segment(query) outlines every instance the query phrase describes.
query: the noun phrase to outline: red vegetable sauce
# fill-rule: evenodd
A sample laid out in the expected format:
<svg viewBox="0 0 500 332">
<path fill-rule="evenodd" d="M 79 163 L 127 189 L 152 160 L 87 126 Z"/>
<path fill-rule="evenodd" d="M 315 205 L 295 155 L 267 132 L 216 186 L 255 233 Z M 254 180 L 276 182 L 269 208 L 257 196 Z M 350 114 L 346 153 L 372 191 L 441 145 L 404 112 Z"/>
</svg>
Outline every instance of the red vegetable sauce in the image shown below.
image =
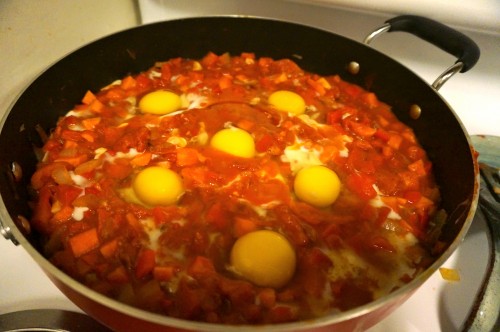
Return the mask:
<svg viewBox="0 0 500 332">
<path fill-rule="evenodd" d="M 31 181 L 38 194 L 31 223 L 45 236 L 44 253 L 56 266 L 91 288 L 126 303 L 174 317 L 220 323 L 277 323 L 311 318 L 356 307 L 369 302 L 408 282 L 429 263 L 430 255 L 420 243 L 425 242 L 430 219 L 435 212 L 440 195 L 431 173 L 432 166 L 411 129 L 402 124 L 376 96 L 335 76 L 325 77 L 305 72 L 290 60 L 256 59 L 252 53 L 232 57 L 227 54 L 219 56 L 211 53 L 199 61 L 178 58 L 157 64 L 146 72 L 117 81 L 95 93 L 87 92 L 81 103 L 60 120 L 44 148 L 46 155 Z M 275 288 L 258 286 L 235 273 L 230 266 L 230 252 L 235 241 L 246 233 L 267 228 L 283 235 L 294 248 L 297 262 L 294 275 L 283 287 Z M 185 192 L 175 205 L 149 206 L 129 197 L 134 177 L 142 170 L 155 165 L 171 169 L 181 177 Z M 292 183 L 299 170 L 313 164 L 326 166 L 337 174 L 341 183 L 340 195 L 332 205 L 318 208 L 296 198 Z M 213 148 L 209 143 L 215 132 L 228 127 L 240 128 L 251 135 L 255 144 L 255 156 L 250 158 L 237 157 Z M 168 90 L 181 97 L 182 105 L 178 111 L 165 115 L 143 114 L 138 106 L 140 98 L 155 90 Z M 268 103 L 269 94 L 278 90 L 291 91 L 301 96 L 307 106 L 303 115 L 295 115 L 280 111 Z"/>
</svg>

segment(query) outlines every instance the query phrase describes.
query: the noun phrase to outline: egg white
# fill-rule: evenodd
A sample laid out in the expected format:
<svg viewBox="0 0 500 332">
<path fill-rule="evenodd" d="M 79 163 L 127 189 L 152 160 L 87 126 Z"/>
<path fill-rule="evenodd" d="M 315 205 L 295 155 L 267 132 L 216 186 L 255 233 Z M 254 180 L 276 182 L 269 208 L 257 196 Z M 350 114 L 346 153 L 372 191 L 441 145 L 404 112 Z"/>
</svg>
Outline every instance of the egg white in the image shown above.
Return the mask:
<svg viewBox="0 0 500 332">
<path fill-rule="evenodd" d="M 302 169 L 309 166 L 320 165 L 325 165 L 321 162 L 320 157 L 322 151 L 312 148 L 307 147 L 304 143 L 300 142 L 297 138 L 295 144 L 286 147 L 283 153 L 280 158 L 282 162 L 290 164 L 290 168 L 293 174 L 295 174 Z"/>
</svg>

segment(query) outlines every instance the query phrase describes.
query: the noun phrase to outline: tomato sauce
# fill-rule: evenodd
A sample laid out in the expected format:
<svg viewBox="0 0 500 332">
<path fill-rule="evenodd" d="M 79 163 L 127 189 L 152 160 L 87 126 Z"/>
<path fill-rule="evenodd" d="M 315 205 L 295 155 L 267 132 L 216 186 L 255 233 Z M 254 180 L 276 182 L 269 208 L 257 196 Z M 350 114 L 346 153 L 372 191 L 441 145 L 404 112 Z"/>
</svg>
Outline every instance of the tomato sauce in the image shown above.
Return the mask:
<svg viewBox="0 0 500 332">
<path fill-rule="evenodd" d="M 44 253 L 53 264 L 88 287 L 127 304 L 169 316 L 192 320 L 230 324 L 280 323 L 313 318 L 363 305 L 400 287 L 415 277 L 431 260 L 425 245 L 429 222 L 438 207 L 439 191 L 432 177 L 432 165 L 411 129 L 399 122 L 386 104 L 378 100 L 375 94 L 344 81 L 337 75 L 325 77 L 306 72 L 289 59 L 256 58 L 251 52 L 236 56 L 210 54 L 199 60 L 177 58 L 157 63 L 148 71 L 121 79 L 94 93 L 89 91 L 78 105 L 59 121 L 44 147 L 45 155 L 32 178 L 32 185 L 37 193 L 31 224 L 44 236 Z M 284 236 L 294 248 L 297 263 L 293 277 L 281 287 L 258 286 L 237 274 L 230 267 L 230 253 L 236 239 L 259 229 L 272 230 Z M 180 176 L 185 191 L 175 204 L 150 206 L 130 196 L 134 179 L 141 170 L 155 165 L 170 169 Z M 311 165 L 321 165 L 335 171 L 341 183 L 340 193 L 335 202 L 325 207 L 318 207 L 298 199 L 292 186 L 298 171 Z M 255 156 L 250 158 L 234 156 L 211 146 L 209 141 L 219 130 L 229 127 L 239 128 L 250 134 L 255 144 Z M 142 112 L 138 104 L 146 94 L 164 89 L 178 95 L 182 104 L 177 111 L 161 115 Z M 277 90 L 293 92 L 302 98 L 306 106 L 303 115 L 282 112 L 268 102 L 269 96 Z"/>
</svg>

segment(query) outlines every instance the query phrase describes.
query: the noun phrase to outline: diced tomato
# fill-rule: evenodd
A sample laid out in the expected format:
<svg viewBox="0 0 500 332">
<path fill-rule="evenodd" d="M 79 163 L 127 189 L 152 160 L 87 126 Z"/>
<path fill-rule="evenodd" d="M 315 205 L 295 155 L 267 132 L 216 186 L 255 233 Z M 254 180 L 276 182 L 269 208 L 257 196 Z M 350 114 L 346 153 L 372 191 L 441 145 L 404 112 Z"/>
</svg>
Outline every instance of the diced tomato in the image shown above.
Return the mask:
<svg viewBox="0 0 500 332">
<path fill-rule="evenodd" d="M 214 202 L 208 209 L 205 215 L 205 219 L 207 223 L 213 226 L 218 230 L 224 230 L 229 223 L 228 219 L 228 215 L 224 207 L 224 202 Z"/>
<path fill-rule="evenodd" d="M 346 181 L 346 185 L 352 192 L 356 194 L 361 198 L 365 200 L 368 200 L 376 197 L 377 194 L 373 186 L 375 182 L 372 177 L 366 175 L 362 175 L 355 173 L 353 173 L 348 176 Z"/>
<path fill-rule="evenodd" d="M 106 258 L 110 258 L 113 257 L 117 250 L 118 246 L 118 240 L 116 239 L 114 239 L 110 241 L 106 243 L 105 243 L 100 247 L 100 251 L 102 255 Z"/>
<path fill-rule="evenodd" d="M 80 131 L 67 130 L 63 130 L 61 133 L 61 138 L 65 140 L 76 141 L 74 142 L 79 142 L 84 140 L 82 136 Z"/>
<path fill-rule="evenodd" d="M 415 160 L 422 159 L 425 155 L 425 151 L 421 148 L 415 145 L 413 145 L 409 147 L 408 146 L 407 151 L 408 156 L 411 160 Z"/>
<path fill-rule="evenodd" d="M 104 163 L 103 167 L 103 171 L 107 174 L 105 175 L 115 179 L 124 179 L 129 176 L 132 172 L 132 166 L 125 160 L 116 159 L 114 163 L 110 163 L 108 162 Z"/>
<path fill-rule="evenodd" d="M 382 149 L 382 153 L 384 157 L 389 158 L 393 157 L 394 155 L 394 149 L 388 146 L 384 146 Z"/>
<path fill-rule="evenodd" d="M 411 171 L 403 171 L 398 174 L 398 175 L 403 181 L 405 190 L 412 191 L 419 190 L 419 178 L 417 174 Z"/>
<path fill-rule="evenodd" d="M 219 179 L 220 179 L 220 175 L 204 166 L 199 167 L 186 167 L 181 170 L 182 177 L 184 178 L 184 183 L 187 188 L 194 186 L 208 187 L 218 183 Z"/>
<path fill-rule="evenodd" d="M 159 281 L 170 281 L 176 274 L 178 269 L 174 266 L 173 265 L 169 265 L 167 266 L 155 266 L 153 270 L 153 274 L 155 279 Z"/>
<path fill-rule="evenodd" d="M 271 318 L 272 323 L 283 323 L 292 321 L 296 319 L 297 315 L 296 311 L 294 311 L 292 307 L 279 305 L 271 309 Z"/>
<path fill-rule="evenodd" d="M 388 142 L 387 140 L 387 145 L 392 148 L 396 150 L 398 150 L 403 140 L 402 136 L 399 136 L 401 135 L 391 133 Z"/>
<path fill-rule="evenodd" d="M 86 105 L 90 105 L 96 98 L 96 97 L 89 89 L 84 96 L 82 100 L 82 103 Z"/>
<path fill-rule="evenodd" d="M 167 82 L 171 80 L 172 73 L 171 66 L 169 62 L 166 62 L 162 64 L 161 69 L 161 79 Z"/>
<path fill-rule="evenodd" d="M 356 172 L 357 171 L 366 174 L 373 174 L 377 171 L 377 166 L 374 162 L 378 162 L 372 151 L 365 151 L 359 148 L 355 148 L 350 151 L 348 158 L 348 164 L 352 167 L 352 171 Z"/>
<path fill-rule="evenodd" d="M 175 305 L 176 309 L 178 310 L 182 317 L 188 319 L 198 317 L 202 309 L 202 303 L 206 300 L 207 296 L 207 290 L 200 288 L 194 288 L 189 286 L 185 278 L 182 278 L 177 291 L 184 295 L 176 298 Z"/>
<path fill-rule="evenodd" d="M 80 260 L 92 267 L 97 267 L 97 266 L 100 262 L 99 256 L 97 252 L 98 251 L 92 251 L 80 257 Z M 106 265 L 108 264 L 104 264 L 102 265 Z"/>
<path fill-rule="evenodd" d="M 59 223 L 64 221 L 68 221 L 72 216 L 73 212 L 73 208 L 69 206 L 64 206 L 59 209 L 59 210 L 55 212 L 51 220 L 53 222 Z"/>
<path fill-rule="evenodd" d="M 279 200 L 285 202 L 289 200 L 290 195 L 289 188 L 282 181 L 278 180 L 268 180 L 260 182 L 254 184 L 244 190 L 241 191 L 241 196 L 246 198 L 257 204 L 263 204 L 271 202 L 275 200 Z"/>
<path fill-rule="evenodd" d="M 305 222 L 312 225 L 317 225 L 324 222 L 328 219 L 325 215 L 325 211 L 317 209 L 316 207 L 310 205 L 310 204 L 299 201 L 295 201 L 291 206 L 292 211 L 298 216 Z"/>
<path fill-rule="evenodd" d="M 97 134 L 90 130 L 84 130 L 86 131 L 82 131 L 81 134 L 82 138 L 88 142 L 93 143 L 97 138 Z"/>
<path fill-rule="evenodd" d="M 274 289 L 270 288 L 265 288 L 260 291 L 259 292 L 257 296 L 261 305 L 266 308 L 271 308 L 275 306 L 276 302 L 276 292 Z"/>
<path fill-rule="evenodd" d="M 138 231 L 142 230 L 142 226 L 140 222 L 136 216 L 132 213 L 131 214 L 130 212 L 125 215 L 125 218 L 130 227 Z"/>
<path fill-rule="evenodd" d="M 290 213 L 289 209 L 285 207 L 280 207 L 276 209 L 275 208 L 275 212 L 279 220 L 280 220 L 281 226 L 284 232 L 294 245 L 301 246 L 308 244 L 310 240 L 306 234 L 299 218 L 295 215 Z"/>
<path fill-rule="evenodd" d="M 146 153 L 142 153 L 136 156 L 131 160 L 130 161 L 131 165 L 136 166 L 144 166 L 148 165 L 152 157 L 152 153 L 148 152 L 144 152 Z"/>
<path fill-rule="evenodd" d="M 203 65 L 204 66 L 209 67 L 214 65 L 218 60 L 218 56 L 215 54 L 211 52 L 210 51 L 201 61 L 201 62 Z"/>
<path fill-rule="evenodd" d="M 265 134 L 257 140 L 255 144 L 255 149 L 256 147 L 257 152 L 265 152 L 274 144 L 274 140 L 272 136 L 269 134 Z"/>
<path fill-rule="evenodd" d="M 338 225 L 332 223 L 327 226 L 324 230 L 321 235 L 325 242 L 328 247 L 333 249 L 338 248 L 342 245 L 342 242 L 340 229 Z"/>
<path fill-rule="evenodd" d="M 372 126 L 354 121 L 349 121 L 349 125 L 351 129 L 355 134 L 364 138 L 368 138 L 374 136 L 377 131 L 377 129 L 372 127 Z"/>
<path fill-rule="evenodd" d="M 380 128 L 378 128 L 375 133 L 374 136 L 386 142 L 389 141 L 390 137 L 389 133 L 386 131 Z"/>
<path fill-rule="evenodd" d="M 111 282 L 116 283 L 123 284 L 129 282 L 129 277 L 127 273 L 127 272 L 123 266 L 118 266 L 105 277 Z"/>
<path fill-rule="evenodd" d="M 156 225 L 160 226 L 160 225 L 168 223 L 177 220 L 181 219 L 183 216 L 182 211 L 176 206 L 155 206 L 152 210 L 152 214 Z"/>
<path fill-rule="evenodd" d="M 135 76 L 136 84 L 136 85 L 140 92 L 141 92 L 148 89 L 152 86 L 152 81 L 146 75 L 142 74 Z"/>
<path fill-rule="evenodd" d="M 111 100 L 120 100 L 126 97 L 126 93 L 125 92 L 122 88 L 118 87 L 113 87 L 115 88 L 111 88 L 106 92 L 105 97 Z"/>
<path fill-rule="evenodd" d="M 345 92 L 350 96 L 353 98 L 355 98 L 359 96 L 363 91 L 360 87 L 352 84 L 351 84 L 344 86 L 344 92 Z"/>
<path fill-rule="evenodd" d="M 120 85 L 122 89 L 127 90 L 131 89 L 135 87 L 136 87 L 137 82 L 136 81 L 132 76 L 128 76 L 123 79 Z"/>
<path fill-rule="evenodd" d="M 256 291 L 252 284 L 246 281 L 240 280 L 234 280 L 226 278 L 221 278 L 218 283 L 219 288 L 220 286 L 221 293 L 228 296 L 230 300 L 232 305 L 238 308 L 244 308 L 250 303 L 255 302 Z"/>
<path fill-rule="evenodd" d="M 307 82 L 307 84 L 311 86 L 315 91 L 317 93 L 321 96 L 325 95 L 326 91 L 326 89 L 324 85 L 319 82 L 312 79 L 308 79 Z"/>
<path fill-rule="evenodd" d="M 255 221 L 246 218 L 236 217 L 234 222 L 233 229 L 233 233 L 235 237 L 240 237 L 246 234 L 256 230 L 258 226 Z"/>
<path fill-rule="evenodd" d="M 367 243 L 367 249 L 370 250 L 374 250 L 372 249 L 378 250 L 382 250 L 390 253 L 394 253 L 397 251 L 396 250 L 393 245 L 389 242 L 387 238 L 380 236 L 373 236 Z"/>
<path fill-rule="evenodd" d="M 421 199 L 422 195 L 419 191 L 409 191 L 405 192 L 403 197 L 409 201 L 411 203 L 415 203 L 419 201 Z"/>
<path fill-rule="evenodd" d="M 213 264 L 211 260 L 205 257 L 201 256 L 197 256 L 188 268 L 188 274 L 199 278 L 208 275 L 212 275 L 215 271 L 214 265 Z"/>
<path fill-rule="evenodd" d="M 94 117 L 92 118 L 83 119 L 82 121 L 82 125 L 88 130 L 92 130 L 100 123 L 101 119 L 100 117 Z"/>
<path fill-rule="evenodd" d="M 138 128 L 130 129 L 123 134 L 118 141 L 117 140 L 113 146 L 114 150 L 123 152 L 127 152 L 133 148 L 140 152 L 145 151 L 148 145 L 148 141 L 150 137 L 150 131 L 145 127 L 140 127 Z"/>
<path fill-rule="evenodd" d="M 197 150 L 193 148 L 179 148 L 176 150 L 177 156 L 177 162 L 176 160 L 177 165 L 182 167 L 187 166 L 191 166 L 196 164 L 200 162 L 200 158 L 199 154 Z"/>
<path fill-rule="evenodd" d="M 371 92 L 365 92 L 367 93 L 363 93 L 361 97 L 365 103 L 366 103 L 369 108 L 373 108 L 378 106 L 379 104 L 379 102 L 375 94 Z"/>
<path fill-rule="evenodd" d="M 96 99 L 94 100 L 93 100 L 89 106 L 89 109 L 94 112 L 98 113 L 105 107 L 103 103 L 100 100 Z"/>
<path fill-rule="evenodd" d="M 241 55 L 242 58 L 245 59 L 253 59 L 251 60 L 255 59 L 255 54 L 250 52 L 242 52 Z"/>
<path fill-rule="evenodd" d="M 82 192 L 81 188 L 70 185 L 60 185 L 57 187 L 56 196 L 57 200 L 63 205 L 69 206 Z"/>
<path fill-rule="evenodd" d="M 336 109 L 338 110 L 330 111 L 327 114 L 327 119 L 326 123 L 330 125 L 337 123 L 338 123 L 341 121 L 343 114 L 342 110 Z"/>
<path fill-rule="evenodd" d="M 424 162 L 421 160 L 423 159 L 420 159 L 416 161 L 409 165 L 408 164 L 408 169 L 413 172 L 418 176 L 421 177 L 426 175 L 427 173 L 426 168 L 425 170 Z"/>
<path fill-rule="evenodd" d="M 227 89 L 231 87 L 233 83 L 232 81 L 232 77 L 228 76 L 222 76 L 219 80 L 219 87 L 222 91 L 223 90 Z"/>
<path fill-rule="evenodd" d="M 156 264 L 156 253 L 154 250 L 150 249 L 145 249 L 140 252 L 135 267 L 135 276 L 140 279 L 152 272 Z"/>
</svg>

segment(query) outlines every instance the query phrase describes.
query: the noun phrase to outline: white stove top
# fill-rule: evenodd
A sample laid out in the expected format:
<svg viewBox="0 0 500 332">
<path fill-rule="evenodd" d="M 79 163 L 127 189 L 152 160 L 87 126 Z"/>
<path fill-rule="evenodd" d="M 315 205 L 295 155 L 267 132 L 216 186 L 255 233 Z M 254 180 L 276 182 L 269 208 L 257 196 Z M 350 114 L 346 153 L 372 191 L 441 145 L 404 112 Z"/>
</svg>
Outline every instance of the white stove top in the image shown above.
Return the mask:
<svg viewBox="0 0 500 332">
<path fill-rule="evenodd" d="M 452 331 L 459 330 L 470 309 L 486 268 L 488 253 L 487 226 L 481 221 L 473 224 L 464 242 L 443 266 L 449 268 L 457 269 L 462 279 L 458 282 L 446 282 L 437 272 L 402 306 L 387 318 L 368 331 L 402 332 L 425 331 Z M 301 3 L 275 0 L 234 1 L 224 0 L 203 1 L 185 0 L 139 0 L 142 23 L 192 16 L 231 14 L 271 17 L 319 27 L 360 41 L 374 28 L 379 26 L 388 18 L 395 16 L 377 12 L 366 13 L 347 11 Z M 500 135 L 500 36 L 495 34 L 484 34 L 468 31 L 463 31 L 479 44 L 482 51 L 482 57 L 476 67 L 469 73 L 455 76 L 439 91 L 461 119 L 470 134 Z M 19 310 L 36 309 L 53 309 L 80 310 L 58 291 L 22 247 L 16 247 L 11 243 L 0 238 L 0 251 L 2 255 L 0 262 L 0 314 Z M 407 34 L 385 34 L 371 45 L 404 64 L 430 83 L 446 68 L 454 62 L 453 58 Z M 18 94 L 22 89 L 22 79 L 17 80 L 12 70 L 5 68 L 8 74 L 12 74 L 15 88 L 7 90 Z M 8 105 L 13 99 L 12 94 L 0 93 L 0 105 Z M 8 60 L 19 66 L 25 58 L 21 57 Z M 6 50 L 5 40 L 0 39 L 0 50 Z M 111 14 L 114 9 L 108 8 L 106 12 Z M 405 13 L 412 13 L 411 8 Z M 93 3 L 98 1 L 85 0 Z"/>
</svg>

